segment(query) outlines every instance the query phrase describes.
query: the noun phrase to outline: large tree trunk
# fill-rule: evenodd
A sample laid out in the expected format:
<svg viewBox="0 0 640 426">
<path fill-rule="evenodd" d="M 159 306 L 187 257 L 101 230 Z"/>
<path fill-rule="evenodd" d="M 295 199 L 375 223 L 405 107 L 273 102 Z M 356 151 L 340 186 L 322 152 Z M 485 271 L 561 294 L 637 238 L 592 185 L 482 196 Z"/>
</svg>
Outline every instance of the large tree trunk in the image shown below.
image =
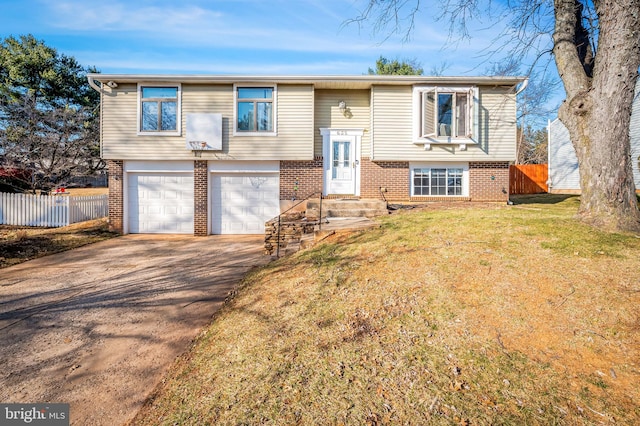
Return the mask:
<svg viewBox="0 0 640 426">
<path fill-rule="evenodd" d="M 558 115 L 569 131 L 578 158 L 582 192 L 579 216 L 586 222 L 605 229 L 640 232 L 640 217 L 633 179 L 630 146 L 629 126 L 636 79 L 640 62 L 640 0 L 596 0 L 595 4 L 599 19 L 599 32 L 597 50 L 594 61 L 588 42 L 587 33 L 581 24 L 582 8 L 578 0 L 555 0 L 554 55 L 567 95 Z"/>
</svg>

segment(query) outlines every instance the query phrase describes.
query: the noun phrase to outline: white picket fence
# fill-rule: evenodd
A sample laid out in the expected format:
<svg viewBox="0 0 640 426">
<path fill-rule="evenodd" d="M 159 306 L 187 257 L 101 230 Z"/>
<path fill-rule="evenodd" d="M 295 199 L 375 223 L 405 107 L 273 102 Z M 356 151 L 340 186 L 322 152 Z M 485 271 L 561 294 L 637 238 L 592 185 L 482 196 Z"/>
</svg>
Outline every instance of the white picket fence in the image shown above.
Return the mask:
<svg viewBox="0 0 640 426">
<path fill-rule="evenodd" d="M 27 226 L 56 227 L 66 226 L 73 223 L 104 217 L 108 215 L 108 195 L 84 196 L 56 195 L 40 195 L 0 193 L 0 224 L 8 225 Z"/>
</svg>

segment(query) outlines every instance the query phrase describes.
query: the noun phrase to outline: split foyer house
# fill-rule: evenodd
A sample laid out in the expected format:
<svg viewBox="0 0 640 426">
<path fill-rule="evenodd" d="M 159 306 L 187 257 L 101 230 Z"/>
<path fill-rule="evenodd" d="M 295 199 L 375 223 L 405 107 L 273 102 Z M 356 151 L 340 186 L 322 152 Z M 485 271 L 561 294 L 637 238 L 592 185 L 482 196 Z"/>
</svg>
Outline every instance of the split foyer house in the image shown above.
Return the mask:
<svg viewBox="0 0 640 426">
<path fill-rule="evenodd" d="M 296 201 L 314 195 L 397 201 L 461 200 L 482 201 L 508 201 L 509 166 L 516 159 L 516 87 L 526 79 L 521 77 L 328 76 L 190 76 L 89 74 L 89 84 L 101 93 L 101 156 L 109 163 L 109 216 L 111 228 L 122 233 L 263 234 L 265 222 Z"/>
</svg>

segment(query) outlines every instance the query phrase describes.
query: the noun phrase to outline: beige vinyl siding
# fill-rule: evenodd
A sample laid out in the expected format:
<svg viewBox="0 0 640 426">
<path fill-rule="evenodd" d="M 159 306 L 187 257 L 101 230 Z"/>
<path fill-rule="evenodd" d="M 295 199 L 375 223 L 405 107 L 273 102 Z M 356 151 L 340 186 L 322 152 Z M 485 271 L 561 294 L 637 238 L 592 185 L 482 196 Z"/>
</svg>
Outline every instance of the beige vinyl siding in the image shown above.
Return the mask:
<svg viewBox="0 0 640 426">
<path fill-rule="evenodd" d="M 313 158 L 313 87 L 309 85 L 278 85 L 277 110 L 277 136 L 233 136 L 234 116 L 234 105 L 233 85 L 208 85 L 182 84 L 182 136 L 137 136 L 137 86 L 133 84 L 121 84 L 118 88 L 103 95 L 102 138 L 103 159 L 183 160 L 194 159 L 194 153 L 185 147 L 186 113 L 223 113 L 223 151 L 203 152 L 200 159 L 261 160 L 309 160 Z"/>
<path fill-rule="evenodd" d="M 135 138 L 138 126 L 137 123 L 137 86 L 134 84 L 120 84 L 117 89 L 112 89 L 105 87 L 102 96 L 102 115 L 101 119 L 102 135 L 101 145 L 103 158 L 111 160 L 134 158 L 144 158 L 144 155 L 149 155 L 152 147 L 150 144 L 147 148 L 144 144 L 134 144 L 126 142 Z M 140 149 L 144 148 L 144 153 L 132 152 L 128 153 L 127 149 Z"/>
<path fill-rule="evenodd" d="M 516 159 L 517 136 L 516 115 L 516 99 L 512 89 L 508 87 L 480 87 L 481 119 L 481 123 L 485 123 L 488 121 L 488 133 L 487 154 L 490 160 L 515 161 Z M 488 120 L 485 119 L 488 115 Z"/>
<path fill-rule="evenodd" d="M 443 145 L 431 144 L 431 150 L 424 150 L 423 146 L 413 143 L 414 135 L 412 87 L 376 86 L 373 89 L 373 159 L 379 161 L 453 161 L 457 162 L 478 161 L 515 161 L 516 151 L 515 97 L 509 87 L 480 87 L 480 114 L 480 132 L 478 145 L 468 145 L 466 151 L 462 151 L 457 144 Z"/>
<path fill-rule="evenodd" d="M 373 151 L 370 157 L 375 160 L 393 160 L 406 161 L 412 159 L 416 152 L 423 149 L 412 144 L 413 125 L 412 116 L 412 86 L 374 86 L 372 90 L 373 130 Z"/>
<path fill-rule="evenodd" d="M 278 137 L 256 139 L 251 137 L 242 138 L 238 137 L 233 138 L 234 146 L 230 151 L 230 155 L 239 154 L 241 149 L 239 145 L 244 139 L 248 143 L 242 147 L 243 151 L 242 158 L 278 160 L 282 159 L 295 160 L 313 160 L 313 142 L 314 134 L 313 130 L 314 108 L 314 96 L 313 85 L 278 85 L 277 124 Z"/>
<path fill-rule="evenodd" d="M 323 141 L 319 128 L 360 129 L 364 129 L 364 133 L 362 139 L 362 157 L 369 157 L 370 153 L 370 121 L 371 117 L 370 104 L 370 90 L 315 90 L 315 116 L 314 133 L 315 137 L 314 150 L 314 156 L 319 157 L 323 155 L 322 146 Z M 348 110 L 346 116 L 340 111 L 338 105 L 341 100 L 346 103 Z"/>
</svg>

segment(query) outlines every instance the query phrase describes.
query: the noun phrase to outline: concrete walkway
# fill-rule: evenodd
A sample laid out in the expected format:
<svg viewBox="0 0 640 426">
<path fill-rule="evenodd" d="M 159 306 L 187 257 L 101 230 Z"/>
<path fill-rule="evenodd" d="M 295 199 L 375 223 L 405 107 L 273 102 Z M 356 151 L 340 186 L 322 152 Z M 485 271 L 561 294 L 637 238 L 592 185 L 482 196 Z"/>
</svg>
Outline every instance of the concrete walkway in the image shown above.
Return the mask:
<svg viewBox="0 0 640 426">
<path fill-rule="evenodd" d="M 271 259 L 263 254 L 263 236 L 212 236 L 208 237 L 128 235 L 0 270 L 0 402 L 29 403 L 70 403 L 72 425 L 121 425 L 130 420 L 177 356 L 184 352 L 201 327 L 208 323 L 227 295 L 251 267 L 267 263 Z"/>
</svg>

